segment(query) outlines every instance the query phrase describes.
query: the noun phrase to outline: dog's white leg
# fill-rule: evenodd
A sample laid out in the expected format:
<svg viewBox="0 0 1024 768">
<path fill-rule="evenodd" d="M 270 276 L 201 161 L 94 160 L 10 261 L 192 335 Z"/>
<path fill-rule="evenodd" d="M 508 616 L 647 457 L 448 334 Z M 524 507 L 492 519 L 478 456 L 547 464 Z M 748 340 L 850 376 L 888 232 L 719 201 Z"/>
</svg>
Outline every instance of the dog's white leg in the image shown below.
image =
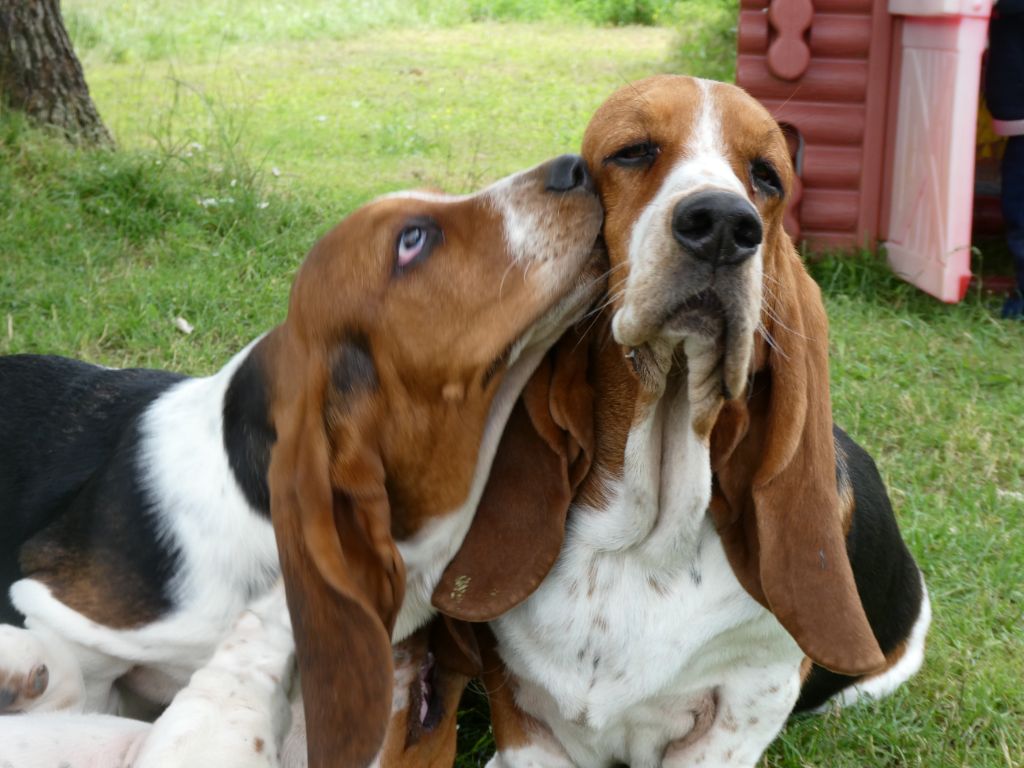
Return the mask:
<svg viewBox="0 0 1024 768">
<path fill-rule="evenodd" d="M 694 739 L 685 738 L 678 744 L 668 746 L 663 759 L 663 768 L 681 768 L 698 764 L 706 768 L 753 768 L 765 750 L 783 727 L 798 696 L 800 685 L 799 664 L 788 661 L 768 666 L 758 664 L 737 667 L 716 690 L 717 698 L 714 718 L 707 732 Z"/>
<path fill-rule="evenodd" d="M 248 768 L 258 766 L 278 766 L 280 747 L 290 721 L 287 694 L 294 667 L 294 646 L 282 584 L 243 613 L 227 637 L 221 642 L 209 663 L 194 673 L 187 687 L 178 693 L 168 708 L 157 720 L 139 755 L 136 768 L 179 768 L 196 765 L 209 765 L 221 768 Z"/>
<path fill-rule="evenodd" d="M 0 765 L 4 768 L 53 768 L 58 765 L 73 768 L 132 768 L 140 745 L 151 728 L 150 724 L 135 720 L 100 714 L 83 714 L 60 712 L 34 713 L 0 716 Z"/>
</svg>

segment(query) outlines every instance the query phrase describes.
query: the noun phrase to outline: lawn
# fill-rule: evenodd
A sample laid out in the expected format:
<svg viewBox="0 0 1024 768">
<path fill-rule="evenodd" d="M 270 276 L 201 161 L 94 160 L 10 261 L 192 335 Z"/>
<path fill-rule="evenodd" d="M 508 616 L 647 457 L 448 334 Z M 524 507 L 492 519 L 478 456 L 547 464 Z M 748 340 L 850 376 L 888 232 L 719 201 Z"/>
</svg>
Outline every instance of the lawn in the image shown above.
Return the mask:
<svg viewBox="0 0 1024 768">
<path fill-rule="evenodd" d="M 610 91 L 633 78 L 667 70 L 730 78 L 735 6 L 728 0 L 623 3 L 610 0 L 426 1 L 257 3 L 238 0 L 64 1 L 63 6 L 98 106 L 120 144 L 117 152 L 75 152 L 9 114 L 0 114 L 0 353 L 30 351 L 68 354 L 110 365 L 151 365 L 204 374 L 283 317 L 290 276 L 315 238 L 355 206 L 381 192 L 415 185 L 464 192 L 496 177 L 577 147 L 589 115 Z M 774 768 L 896 766 L 1011 768 L 1024 765 L 1024 326 L 995 320 L 996 300 L 974 292 L 959 306 L 944 306 L 896 280 L 872 256 L 824 260 L 812 268 L 824 291 L 832 325 L 832 378 L 836 420 L 873 453 L 887 479 L 905 535 L 927 576 L 935 614 L 926 664 L 919 676 L 886 702 L 792 722 L 763 760 Z M 475 699 L 462 730 L 463 766 L 480 765 L 490 753 L 486 725 Z M 181 316 L 196 328 L 187 336 L 173 322 Z M 638 19 L 644 26 L 613 26 Z"/>
</svg>

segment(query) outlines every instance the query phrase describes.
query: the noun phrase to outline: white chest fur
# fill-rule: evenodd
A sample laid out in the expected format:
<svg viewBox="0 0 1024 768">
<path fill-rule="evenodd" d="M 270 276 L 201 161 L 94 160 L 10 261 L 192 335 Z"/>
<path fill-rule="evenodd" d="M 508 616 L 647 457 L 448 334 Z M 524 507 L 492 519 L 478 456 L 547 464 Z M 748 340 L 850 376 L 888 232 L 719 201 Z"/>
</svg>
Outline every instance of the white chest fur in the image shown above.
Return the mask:
<svg viewBox="0 0 1024 768">
<path fill-rule="evenodd" d="M 667 745 L 686 736 L 708 706 L 730 707 L 722 691 L 749 675 L 760 680 L 748 698 L 775 696 L 792 706 L 801 652 L 772 615 L 747 595 L 735 578 L 706 510 L 712 492 L 708 450 L 691 430 L 684 396 L 655 409 L 630 432 L 622 480 L 610 484 L 612 501 L 605 509 L 573 508 L 565 545 L 555 567 L 531 599 L 494 623 L 501 655 L 519 683 L 517 703 L 549 726 L 575 764 L 601 766 L 623 761 L 635 766 L 660 765 Z"/>
</svg>

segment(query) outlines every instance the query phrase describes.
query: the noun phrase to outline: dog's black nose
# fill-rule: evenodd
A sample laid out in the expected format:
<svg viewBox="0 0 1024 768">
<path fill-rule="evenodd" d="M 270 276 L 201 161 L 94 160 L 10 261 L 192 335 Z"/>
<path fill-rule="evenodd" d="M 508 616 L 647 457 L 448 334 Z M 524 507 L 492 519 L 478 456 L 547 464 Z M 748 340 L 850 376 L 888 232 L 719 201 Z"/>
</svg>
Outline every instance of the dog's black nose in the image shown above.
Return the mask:
<svg viewBox="0 0 1024 768">
<path fill-rule="evenodd" d="M 566 154 L 552 160 L 548 172 L 546 186 L 547 191 L 567 192 L 580 187 L 592 190 L 593 184 L 586 163 L 580 155 Z"/>
<path fill-rule="evenodd" d="M 675 205 L 672 217 L 672 231 L 677 242 L 696 258 L 716 264 L 737 265 L 754 255 L 762 240 L 763 231 L 759 215 L 746 199 L 736 194 L 722 191 L 704 191 L 685 198 Z"/>
</svg>

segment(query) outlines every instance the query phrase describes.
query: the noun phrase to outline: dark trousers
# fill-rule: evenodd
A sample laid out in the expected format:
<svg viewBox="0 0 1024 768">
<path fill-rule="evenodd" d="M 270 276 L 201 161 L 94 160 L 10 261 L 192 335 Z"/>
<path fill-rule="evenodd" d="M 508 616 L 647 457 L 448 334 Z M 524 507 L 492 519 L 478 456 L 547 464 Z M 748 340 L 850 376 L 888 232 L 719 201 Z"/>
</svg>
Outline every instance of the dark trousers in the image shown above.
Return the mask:
<svg viewBox="0 0 1024 768">
<path fill-rule="evenodd" d="M 1006 234 L 1008 246 L 1012 256 L 1016 275 L 1018 290 L 1024 295 L 1024 135 L 1010 137 L 1006 146 L 1002 164 L 1001 177 L 1001 199 L 1003 216 L 1006 224 Z"/>
</svg>

